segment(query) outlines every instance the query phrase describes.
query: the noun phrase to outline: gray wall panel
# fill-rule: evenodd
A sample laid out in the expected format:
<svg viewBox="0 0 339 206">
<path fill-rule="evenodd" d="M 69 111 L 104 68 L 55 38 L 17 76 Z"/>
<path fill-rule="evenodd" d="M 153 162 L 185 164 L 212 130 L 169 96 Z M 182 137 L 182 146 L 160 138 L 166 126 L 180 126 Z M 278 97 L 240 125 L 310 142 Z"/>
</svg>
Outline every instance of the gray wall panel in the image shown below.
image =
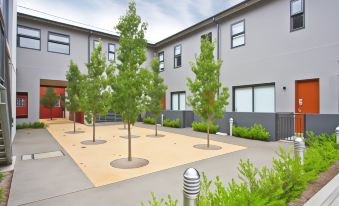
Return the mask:
<svg viewBox="0 0 339 206">
<path fill-rule="evenodd" d="M 339 114 L 306 114 L 305 117 L 305 131 L 312 131 L 316 134 L 326 133 L 329 134 L 335 133 L 335 129 L 339 126 Z"/>
</svg>

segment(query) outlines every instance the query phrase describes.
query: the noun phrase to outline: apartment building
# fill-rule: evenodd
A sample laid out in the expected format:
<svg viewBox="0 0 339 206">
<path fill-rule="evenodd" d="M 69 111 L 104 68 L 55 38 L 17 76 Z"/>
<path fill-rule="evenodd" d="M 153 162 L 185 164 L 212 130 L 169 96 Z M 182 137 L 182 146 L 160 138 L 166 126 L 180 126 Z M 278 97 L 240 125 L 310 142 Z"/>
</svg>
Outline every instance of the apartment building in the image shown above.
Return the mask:
<svg viewBox="0 0 339 206">
<path fill-rule="evenodd" d="M 168 88 L 164 101 L 166 110 L 192 110 L 185 100 L 190 94 L 186 84 L 187 77 L 195 78 L 188 63 L 195 61 L 195 56 L 200 50 L 200 39 L 205 36 L 216 43 L 215 57 L 223 61 L 221 71 L 220 82 L 229 88 L 230 96 L 227 111 L 269 113 L 281 112 L 337 114 L 339 109 L 339 25 L 334 22 L 339 18 L 339 14 L 335 8 L 339 8 L 339 2 L 335 0 L 318 1 L 314 0 L 247 0 L 154 44 L 149 44 L 148 53 L 148 59 L 144 66 L 148 67 L 153 53 L 157 54 L 161 63 L 162 75 Z M 17 54 L 17 121 L 20 123 L 28 121 L 36 121 L 40 118 L 44 118 L 44 110 L 40 105 L 39 100 L 46 87 L 55 87 L 62 94 L 66 85 L 65 74 L 71 59 L 78 64 L 82 72 L 86 72 L 85 65 L 89 60 L 90 52 L 97 43 L 102 38 L 104 51 L 108 60 L 115 57 L 115 51 L 118 46 L 118 36 L 93 29 L 21 13 L 18 15 Z M 63 117 L 68 115 L 58 108 L 59 103 L 54 110 L 56 117 Z"/>
<path fill-rule="evenodd" d="M 10 0 L 2 0 L 0 3 L 0 68 L 0 164 L 7 164 L 12 162 L 12 154 L 11 145 L 16 132 L 15 127 L 15 105 L 16 97 L 15 93 L 16 89 L 16 20 L 16 0 L 8 1 Z"/>
</svg>

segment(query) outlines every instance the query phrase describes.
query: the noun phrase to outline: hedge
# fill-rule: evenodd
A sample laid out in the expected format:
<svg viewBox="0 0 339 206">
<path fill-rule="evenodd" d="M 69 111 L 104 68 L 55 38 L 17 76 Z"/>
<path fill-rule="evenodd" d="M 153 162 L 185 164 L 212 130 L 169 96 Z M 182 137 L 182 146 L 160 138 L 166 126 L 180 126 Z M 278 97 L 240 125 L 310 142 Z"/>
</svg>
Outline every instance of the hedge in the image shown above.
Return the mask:
<svg viewBox="0 0 339 206">
<path fill-rule="evenodd" d="M 234 125 L 232 128 L 232 135 L 238 137 L 246 138 L 249 139 L 262 140 L 266 141 L 270 137 L 270 133 L 260 124 L 255 124 L 250 128 L 245 127 L 241 127 Z"/>
<path fill-rule="evenodd" d="M 31 122 L 33 123 L 29 123 L 17 124 L 16 129 L 20 129 L 33 128 L 44 128 L 45 126 L 46 125 L 42 122 Z"/>
<path fill-rule="evenodd" d="M 143 118 L 143 123 L 148 124 L 152 124 L 153 126 L 156 122 L 156 120 L 154 118 L 150 117 L 147 117 Z"/>
<path fill-rule="evenodd" d="M 164 119 L 163 124 L 163 126 L 167 127 L 180 128 L 180 119 L 171 120 L 167 119 Z"/>
<path fill-rule="evenodd" d="M 205 122 L 193 122 L 192 125 L 192 127 L 194 131 L 203 132 L 207 133 L 207 123 Z M 219 127 L 219 125 L 217 125 L 211 124 L 210 127 L 210 131 L 209 129 L 210 134 L 214 134 L 218 131 Z"/>
</svg>

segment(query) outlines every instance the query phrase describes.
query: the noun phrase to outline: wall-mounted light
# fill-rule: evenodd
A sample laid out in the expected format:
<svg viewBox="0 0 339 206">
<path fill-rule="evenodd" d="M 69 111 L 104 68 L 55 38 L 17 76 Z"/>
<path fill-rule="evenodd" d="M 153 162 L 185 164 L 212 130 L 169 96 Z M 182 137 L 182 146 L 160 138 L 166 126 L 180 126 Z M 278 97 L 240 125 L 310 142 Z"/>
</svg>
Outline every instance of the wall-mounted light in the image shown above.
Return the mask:
<svg viewBox="0 0 339 206">
<path fill-rule="evenodd" d="M 283 86 L 283 90 L 286 91 L 286 86 Z"/>
</svg>

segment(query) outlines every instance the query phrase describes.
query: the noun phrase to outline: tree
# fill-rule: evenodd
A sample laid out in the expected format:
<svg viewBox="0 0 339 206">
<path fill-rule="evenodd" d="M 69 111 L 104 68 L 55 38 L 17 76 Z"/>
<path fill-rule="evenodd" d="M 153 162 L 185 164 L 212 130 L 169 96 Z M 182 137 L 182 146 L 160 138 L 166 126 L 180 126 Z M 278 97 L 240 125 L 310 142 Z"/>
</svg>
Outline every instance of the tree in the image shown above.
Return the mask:
<svg viewBox="0 0 339 206">
<path fill-rule="evenodd" d="M 81 110 L 81 85 L 83 78 L 83 77 L 77 65 L 72 61 L 71 61 L 69 66 L 69 70 L 66 73 L 66 78 L 68 82 L 66 90 L 67 94 L 66 100 L 66 107 L 68 111 L 73 112 L 74 134 L 76 131 L 76 126 L 75 128 L 76 118 L 76 112 L 82 111 Z"/>
<path fill-rule="evenodd" d="M 48 108 L 50 111 L 50 118 L 52 121 L 52 111 L 55 106 L 60 99 L 60 96 L 54 92 L 54 88 L 48 87 L 46 90 L 45 94 L 41 97 L 40 103 L 46 108 Z"/>
<path fill-rule="evenodd" d="M 131 142 L 131 124 L 135 123 L 139 114 L 144 111 L 146 96 L 145 94 L 151 73 L 146 69 L 141 66 L 147 59 L 146 53 L 147 43 L 144 37 L 144 34 L 147 28 L 147 24 L 141 22 L 141 18 L 136 14 L 136 5 L 134 1 L 131 1 L 127 12 L 125 16 L 120 17 L 119 21 L 116 27 L 120 36 L 119 41 L 119 47 L 117 50 L 117 57 L 120 62 L 116 67 L 117 72 L 112 71 L 108 74 L 111 76 L 117 76 L 109 78 L 115 80 L 110 82 L 113 93 L 112 98 L 114 106 L 122 115 L 123 121 L 127 123 L 128 135 L 128 161 L 132 161 Z"/>
<path fill-rule="evenodd" d="M 87 121 L 93 124 L 93 142 L 95 142 L 95 127 L 97 115 L 106 115 L 109 109 L 109 95 L 107 89 L 107 82 L 105 73 L 107 68 L 106 63 L 106 59 L 105 55 L 101 53 L 102 49 L 102 42 L 100 41 L 98 46 L 94 50 L 91 55 L 90 63 L 86 64 L 87 69 L 87 73 L 84 77 L 82 82 L 80 92 L 81 90 L 81 97 L 82 99 L 81 104 L 82 108 L 85 112 L 86 118 Z"/>
<path fill-rule="evenodd" d="M 146 105 L 146 110 L 151 113 L 156 120 L 160 118 L 162 109 L 162 99 L 163 97 L 166 93 L 167 88 L 164 84 L 164 80 L 160 76 L 160 63 L 157 57 L 155 56 L 154 56 L 151 63 L 152 73 L 151 79 L 148 90 L 147 95 L 149 99 Z M 157 136 L 157 124 L 155 124 L 155 136 Z"/>
<path fill-rule="evenodd" d="M 220 94 L 218 96 L 218 91 L 222 86 L 220 82 L 219 83 L 220 69 L 222 62 L 221 60 L 216 61 L 214 57 L 214 43 L 210 42 L 207 38 L 202 38 L 201 43 L 200 50 L 200 55 L 196 58 L 196 62 L 191 64 L 191 68 L 195 76 L 195 80 L 188 79 L 188 86 L 192 94 L 193 95 L 188 97 L 188 102 L 193 108 L 193 112 L 199 116 L 200 116 L 201 120 L 207 122 L 207 147 L 211 146 L 210 145 L 210 139 L 209 130 L 211 125 L 214 121 L 223 117 L 223 109 L 228 103 L 228 99 L 229 95 L 227 87 L 223 87 Z"/>
</svg>

